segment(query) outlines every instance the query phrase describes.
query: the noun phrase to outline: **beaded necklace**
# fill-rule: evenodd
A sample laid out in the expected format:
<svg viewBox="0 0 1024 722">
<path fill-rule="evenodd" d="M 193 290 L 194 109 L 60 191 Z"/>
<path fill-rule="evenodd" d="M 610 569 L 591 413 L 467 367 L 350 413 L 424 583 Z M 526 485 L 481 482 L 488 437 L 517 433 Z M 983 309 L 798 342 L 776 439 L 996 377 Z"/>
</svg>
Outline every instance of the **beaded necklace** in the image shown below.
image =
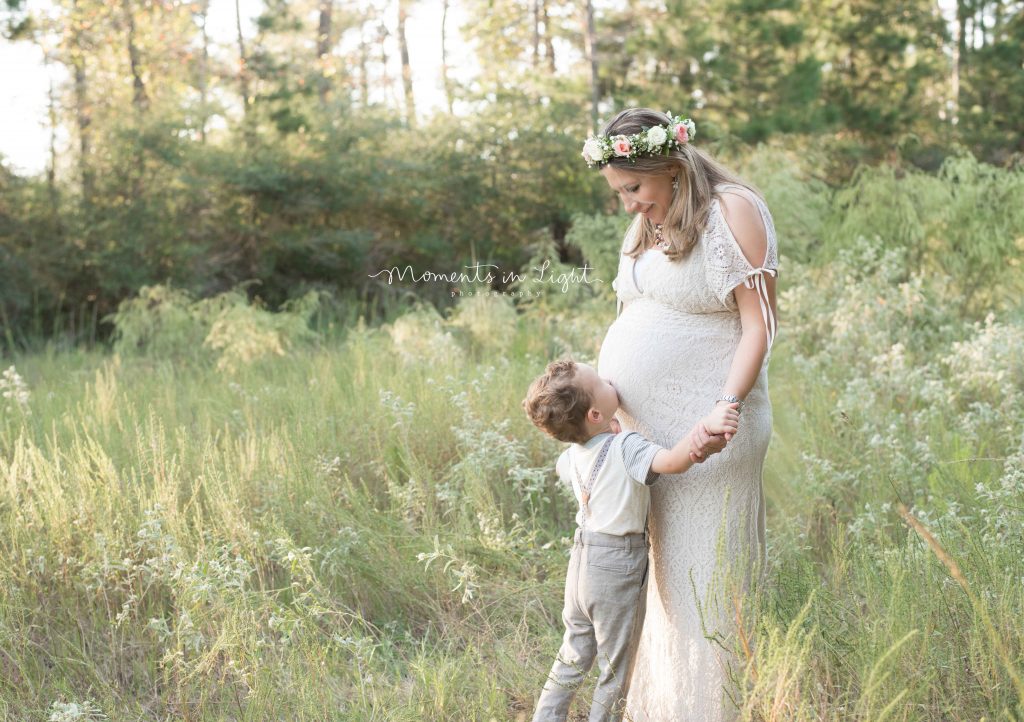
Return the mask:
<svg viewBox="0 0 1024 722">
<path fill-rule="evenodd" d="M 670 247 L 670 243 L 663 238 L 663 228 L 662 224 L 654 224 L 655 232 L 655 246 L 662 250 L 666 250 Z"/>
</svg>

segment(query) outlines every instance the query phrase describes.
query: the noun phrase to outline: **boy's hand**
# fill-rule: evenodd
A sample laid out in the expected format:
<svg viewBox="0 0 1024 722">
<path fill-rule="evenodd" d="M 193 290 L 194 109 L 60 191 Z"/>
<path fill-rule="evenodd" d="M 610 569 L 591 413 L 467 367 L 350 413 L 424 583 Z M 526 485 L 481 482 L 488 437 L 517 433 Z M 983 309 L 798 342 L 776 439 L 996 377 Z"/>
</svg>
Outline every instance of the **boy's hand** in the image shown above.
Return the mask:
<svg viewBox="0 0 1024 722">
<path fill-rule="evenodd" d="M 719 403 L 714 408 L 702 421 L 709 433 L 716 435 L 723 434 L 728 442 L 738 430 L 739 414 L 737 403 Z"/>
<path fill-rule="evenodd" d="M 655 455 L 650 468 L 658 473 L 674 474 L 684 472 L 693 464 L 700 463 L 712 454 L 717 453 L 726 447 L 728 439 L 738 431 L 738 404 L 730 404 L 726 406 L 718 406 L 703 419 L 696 424 L 691 432 L 678 441 L 671 449 L 661 449 Z"/>
<path fill-rule="evenodd" d="M 690 453 L 690 459 L 695 463 L 701 463 L 709 456 L 721 451 L 733 437 L 738 429 L 739 414 L 738 409 L 738 404 L 719 404 L 703 419 L 695 426 L 691 433 L 691 443 L 695 451 Z"/>
<path fill-rule="evenodd" d="M 690 460 L 694 463 L 701 463 L 711 456 L 723 450 L 727 444 L 726 435 L 712 435 L 702 421 L 696 424 L 690 433 L 690 441 L 693 451 L 690 452 Z"/>
</svg>

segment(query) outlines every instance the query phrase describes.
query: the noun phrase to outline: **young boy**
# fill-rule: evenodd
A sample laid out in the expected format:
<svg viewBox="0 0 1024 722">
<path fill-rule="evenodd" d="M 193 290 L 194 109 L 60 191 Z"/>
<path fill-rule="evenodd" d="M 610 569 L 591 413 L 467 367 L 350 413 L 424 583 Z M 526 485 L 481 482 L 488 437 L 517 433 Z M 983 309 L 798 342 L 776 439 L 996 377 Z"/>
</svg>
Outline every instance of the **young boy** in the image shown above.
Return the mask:
<svg viewBox="0 0 1024 722">
<path fill-rule="evenodd" d="M 563 642 L 540 697 L 533 722 L 564 722 L 575 691 L 597 659 L 600 673 L 589 717 L 590 722 L 616 722 L 621 719 L 633 656 L 643 620 L 648 558 L 646 523 L 649 501 L 649 486 L 662 474 L 682 473 L 695 462 L 689 434 L 668 450 L 633 432 L 622 434 L 614 415 L 619 406 L 618 394 L 610 382 L 600 378 L 592 367 L 569 360 L 550 362 L 544 374 L 533 381 L 522 404 L 533 423 L 556 439 L 573 444 L 558 459 L 556 469 L 560 479 L 571 484 L 580 506 L 566 581 Z M 701 421 L 712 434 L 735 434 L 738 427 L 738 404 L 721 404 Z"/>
</svg>

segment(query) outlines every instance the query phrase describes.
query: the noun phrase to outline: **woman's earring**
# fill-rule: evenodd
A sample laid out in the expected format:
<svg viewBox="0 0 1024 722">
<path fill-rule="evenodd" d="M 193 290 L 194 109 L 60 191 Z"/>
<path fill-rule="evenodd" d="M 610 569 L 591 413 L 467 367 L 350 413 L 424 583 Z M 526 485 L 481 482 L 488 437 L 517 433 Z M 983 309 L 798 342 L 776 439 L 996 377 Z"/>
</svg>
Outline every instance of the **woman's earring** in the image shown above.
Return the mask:
<svg viewBox="0 0 1024 722">
<path fill-rule="evenodd" d="M 675 192 L 679 189 L 679 182 L 678 177 L 674 177 L 672 183 L 672 187 Z"/>
</svg>

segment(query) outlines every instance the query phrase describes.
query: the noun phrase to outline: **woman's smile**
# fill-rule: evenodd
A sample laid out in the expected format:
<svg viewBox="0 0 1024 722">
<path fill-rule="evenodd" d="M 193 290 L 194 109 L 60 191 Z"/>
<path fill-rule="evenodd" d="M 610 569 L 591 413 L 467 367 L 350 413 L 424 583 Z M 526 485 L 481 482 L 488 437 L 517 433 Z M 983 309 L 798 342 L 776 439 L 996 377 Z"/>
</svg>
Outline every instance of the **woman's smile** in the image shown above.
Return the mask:
<svg viewBox="0 0 1024 722">
<path fill-rule="evenodd" d="M 658 213 L 655 202 L 651 202 L 638 212 L 653 223 L 661 223 L 663 219 L 662 214 Z"/>
</svg>

